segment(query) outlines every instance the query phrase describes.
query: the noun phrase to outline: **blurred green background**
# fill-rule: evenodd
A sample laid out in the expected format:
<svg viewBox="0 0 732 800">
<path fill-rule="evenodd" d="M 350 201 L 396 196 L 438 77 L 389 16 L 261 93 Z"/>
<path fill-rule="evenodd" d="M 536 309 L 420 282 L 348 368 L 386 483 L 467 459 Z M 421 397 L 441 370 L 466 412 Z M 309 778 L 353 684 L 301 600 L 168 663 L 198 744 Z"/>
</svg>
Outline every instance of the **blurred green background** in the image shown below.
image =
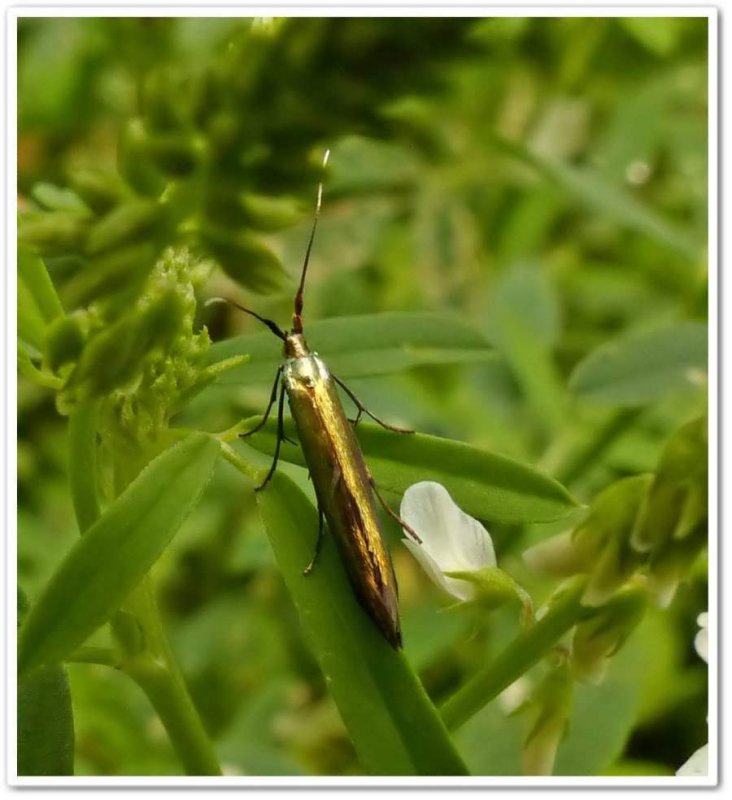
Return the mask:
<svg viewBox="0 0 732 800">
<path fill-rule="evenodd" d="M 234 112 L 275 154 L 256 177 L 263 186 L 291 188 L 301 211 L 297 225 L 267 238 L 290 277 L 265 296 L 242 290 L 221 271 L 211 274 L 205 294 L 233 297 L 286 324 L 310 222 L 312 175 L 291 186 L 287 154 L 318 143 L 332 148 L 324 211 L 312 260 L 305 321 L 358 313 L 416 310 L 453 311 L 493 341 L 499 357 L 482 364 L 415 368 L 401 375 L 354 380 L 351 386 L 375 413 L 416 428 L 489 448 L 553 473 L 584 502 L 616 478 L 653 469 L 670 432 L 706 407 L 703 386 L 666 394 L 638 408 L 572 393 L 568 378 L 581 358 L 618 335 L 706 317 L 707 145 L 707 24 L 705 19 L 507 19 L 479 20 L 306 20 L 261 22 L 259 36 L 284 34 L 269 63 L 251 57 L 252 67 L 270 75 Z M 231 774 L 358 774 L 356 758 L 314 660 L 308 652 L 258 519 L 252 493 L 223 461 L 202 502 L 155 569 L 172 643 L 226 770 Z M 18 30 L 19 206 L 28 210 L 38 181 L 64 186 L 74 169 L 117 166 L 119 133 L 128 120 L 145 112 L 151 89 L 223 71 L 234 42 L 246 66 L 250 19 L 41 19 L 22 19 Z M 578 686 L 570 731 L 559 752 L 557 774 L 672 774 L 706 738 L 706 667 L 692 650 L 696 614 L 706 609 L 706 573 L 702 564 L 680 590 L 670 610 L 650 613 L 614 662 L 603 686 Z M 19 580 L 32 599 L 77 536 L 66 480 L 66 426 L 49 392 L 21 378 L 18 391 Z M 125 677 L 102 667 L 72 664 L 69 669 L 76 724 L 77 774 L 177 774 L 180 770 L 162 728 L 142 693 Z M 400 584 L 407 655 L 438 702 L 516 630 L 512 613 L 484 617 L 449 610 L 412 561 L 389 521 L 387 527 Z M 476 774 L 518 774 L 524 722 L 493 702 L 456 736 L 462 752 Z M 216 431 L 264 408 L 270 378 L 206 391 L 186 412 L 188 422 Z M 523 548 L 570 525 L 564 524 L 493 529 L 500 562 L 541 601 L 551 587 L 521 566 Z M 200 314 L 214 341 L 256 329 L 254 321 L 217 307 Z M 606 447 L 584 463 L 576 461 L 583 444 L 606 425 L 617 427 Z M 326 52 L 312 45 L 327 28 L 337 45 Z M 68 278 L 63 262 L 48 265 L 57 286 Z"/>
</svg>

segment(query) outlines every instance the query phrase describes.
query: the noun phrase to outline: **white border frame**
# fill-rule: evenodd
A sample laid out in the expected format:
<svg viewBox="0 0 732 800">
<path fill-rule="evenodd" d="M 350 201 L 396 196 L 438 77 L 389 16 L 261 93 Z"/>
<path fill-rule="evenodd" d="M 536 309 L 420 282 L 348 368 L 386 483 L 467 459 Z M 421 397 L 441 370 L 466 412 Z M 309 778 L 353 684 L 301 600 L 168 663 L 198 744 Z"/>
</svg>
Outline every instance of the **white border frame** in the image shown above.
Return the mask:
<svg viewBox="0 0 732 800">
<path fill-rule="evenodd" d="M 17 25 L 20 18 L 45 16 L 58 17 L 161 16 L 189 17 L 254 16 L 329 16 L 338 17 L 427 16 L 476 17 L 485 16 L 580 17 L 664 17 L 673 16 L 707 18 L 709 27 L 708 50 L 708 175 L 709 209 L 708 237 L 709 259 L 709 468 L 710 472 L 709 499 L 710 531 L 718 533 L 709 539 L 709 563 L 718 567 L 709 573 L 709 774 L 706 778 L 585 776 L 517 777 L 472 776 L 467 778 L 444 777 L 256 776 L 192 777 L 182 776 L 88 777 L 19 777 L 16 773 L 16 670 L 9 668 L 4 707 L 7 724 L 6 775 L 10 787 L 300 787 L 304 788 L 327 787 L 514 787 L 518 788 L 601 787 L 607 789 L 627 787 L 716 787 L 719 762 L 719 581 L 720 559 L 719 476 L 719 343 L 722 331 L 719 327 L 718 307 L 721 302 L 719 272 L 718 93 L 719 89 L 718 10 L 710 6 L 637 6 L 529 5 L 499 6 L 465 3 L 453 6 L 425 3 L 375 3 L 359 5 L 290 3 L 218 5 L 65 5 L 50 3 L 42 5 L 22 4 L 5 9 L 6 71 L 6 195 L 5 199 L 6 287 L 5 364 L 7 410 L 5 424 L 7 537 L 6 550 L 6 665 L 15 665 L 17 529 L 17 496 L 12 478 L 18 474 L 15 436 L 17 384 L 11 347 L 16 340 L 16 272 L 9 268 L 16 263 L 17 109 Z"/>
</svg>

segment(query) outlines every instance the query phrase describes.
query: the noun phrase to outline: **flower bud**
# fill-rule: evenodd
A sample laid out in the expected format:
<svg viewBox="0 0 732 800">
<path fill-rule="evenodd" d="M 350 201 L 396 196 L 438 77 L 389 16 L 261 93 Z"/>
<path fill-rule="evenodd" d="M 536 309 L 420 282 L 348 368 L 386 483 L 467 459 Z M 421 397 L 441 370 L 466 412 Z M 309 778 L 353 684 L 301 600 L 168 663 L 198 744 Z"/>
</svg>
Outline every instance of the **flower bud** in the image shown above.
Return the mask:
<svg viewBox="0 0 732 800">
<path fill-rule="evenodd" d="M 608 659 L 617 652 L 640 621 L 646 609 L 648 596 L 645 588 L 639 585 L 623 588 L 590 618 L 577 626 L 573 637 L 571 651 L 571 662 L 573 673 L 582 680 L 597 684 L 601 683 L 604 677 Z"/>
<path fill-rule="evenodd" d="M 707 543 L 708 539 L 707 523 L 705 518 L 692 533 L 688 534 L 681 540 L 674 539 L 656 553 L 652 555 L 649 566 L 649 587 L 659 607 L 664 608 L 670 604 L 681 581 L 691 568 L 699 553 Z"/>
<path fill-rule="evenodd" d="M 141 119 L 133 119 L 125 127 L 120 138 L 118 150 L 119 169 L 121 174 L 137 192 L 148 197 L 158 197 L 165 188 L 166 180 L 152 157 L 149 147 L 149 136 L 144 124 Z"/>
<path fill-rule="evenodd" d="M 704 417 L 683 426 L 673 435 L 664 448 L 654 479 L 641 508 L 631 539 L 633 547 L 640 552 L 659 552 L 673 537 L 682 538 L 695 528 L 701 517 L 706 517 L 707 449 L 707 423 Z"/>
<path fill-rule="evenodd" d="M 596 556 L 599 543 L 589 536 L 575 536 L 575 531 L 566 531 L 538 543 L 523 552 L 523 558 L 525 562 L 532 570 L 558 577 L 567 577 L 578 573 L 587 572 Z"/>
<path fill-rule="evenodd" d="M 571 673 L 566 664 L 562 664 L 550 671 L 536 688 L 527 704 L 527 710 L 533 714 L 533 723 L 523 745 L 523 771 L 525 775 L 550 775 L 553 770 L 557 749 L 567 730 L 571 711 L 573 680 Z"/>
<path fill-rule="evenodd" d="M 583 598 L 583 603 L 596 606 L 605 602 L 633 573 L 642 562 L 642 557 L 630 546 L 630 540 L 640 507 L 651 483 L 652 475 L 640 475 L 617 481 L 599 495 L 593 507 L 597 506 L 597 516 L 604 515 L 605 543 L 594 566 L 591 570 L 587 588 Z"/>
<path fill-rule="evenodd" d="M 90 208 L 98 214 L 104 213 L 128 199 L 132 196 L 130 189 L 116 172 L 91 169 L 79 169 L 73 171 L 70 177 L 70 185 L 86 204 Z"/>
<path fill-rule="evenodd" d="M 51 370 L 56 371 L 61 367 L 78 359 L 84 347 L 86 336 L 85 326 L 81 318 L 77 314 L 68 316 L 59 317 L 49 325 L 46 335 L 46 357 Z"/>
<path fill-rule="evenodd" d="M 86 249 L 87 254 L 92 256 L 136 242 L 147 236 L 161 219 L 161 208 L 157 202 L 146 200 L 132 200 L 115 208 L 109 212 L 97 223 L 91 229 L 87 240 Z"/>
<path fill-rule="evenodd" d="M 560 534 L 525 551 L 524 559 L 530 566 L 561 577 L 579 573 L 589 573 L 590 577 L 583 601 L 585 604 L 598 605 L 604 602 L 614 591 L 626 581 L 641 562 L 641 557 L 630 548 L 629 540 L 641 502 L 650 484 L 651 476 L 641 475 L 617 481 L 596 496 L 584 520 L 572 532 Z"/>
<path fill-rule="evenodd" d="M 21 216 L 19 224 L 19 236 L 21 241 L 37 250 L 42 256 L 62 256 L 83 251 L 91 216 L 85 212 L 56 211 L 27 214 Z"/>
<path fill-rule="evenodd" d="M 63 400 L 66 404 L 76 398 L 98 397 L 128 383 L 141 372 L 143 359 L 152 352 L 168 347 L 180 329 L 185 310 L 183 302 L 174 289 L 163 294 L 143 310 L 137 309 L 120 320 L 101 331 L 87 345 L 66 386 Z"/>
<path fill-rule="evenodd" d="M 206 145 L 204 139 L 178 134 L 157 134 L 148 136 L 147 149 L 151 157 L 162 172 L 175 178 L 186 178 L 202 165 L 206 154 Z"/>
<path fill-rule="evenodd" d="M 247 222 L 251 227 L 264 231 L 274 231 L 294 225 L 301 218 L 301 212 L 296 201 L 290 197 L 269 197 L 264 195 L 247 193 L 240 198 L 240 204 Z"/>
<path fill-rule="evenodd" d="M 158 253 L 157 245 L 151 242 L 144 242 L 130 245 L 91 259 L 87 265 L 72 278 L 64 289 L 63 296 L 67 307 L 78 308 L 87 304 L 91 301 L 104 296 L 121 295 L 120 299 L 128 306 L 130 301 L 128 293 L 138 291 L 155 263 Z"/>
<path fill-rule="evenodd" d="M 264 244 L 256 238 L 246 233 L 230 233 L 224 230 L 208 227 L 202 232 L 206 246 L 228 276 L 241 285 L 255 292 L 266 294 L 281 288 L 286 274 L 277 256 Z"/>
</svg>

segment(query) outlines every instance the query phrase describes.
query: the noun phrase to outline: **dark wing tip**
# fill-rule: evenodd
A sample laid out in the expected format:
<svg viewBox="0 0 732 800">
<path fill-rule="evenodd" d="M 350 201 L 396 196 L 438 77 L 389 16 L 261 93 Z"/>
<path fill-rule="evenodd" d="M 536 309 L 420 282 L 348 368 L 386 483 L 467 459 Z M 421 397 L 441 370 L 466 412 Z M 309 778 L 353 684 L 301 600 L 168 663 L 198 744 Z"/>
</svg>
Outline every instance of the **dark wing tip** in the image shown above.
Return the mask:
<svg viewBox="0 0 732 800">
<path fill-rule="evenodd" d="M 403 645 L 401 631 L 398 622 L 394 626 L 384 631 L 385 637 L 389 643 L 395 650 L 399 650 L 403 648 Z"/>
</svg>

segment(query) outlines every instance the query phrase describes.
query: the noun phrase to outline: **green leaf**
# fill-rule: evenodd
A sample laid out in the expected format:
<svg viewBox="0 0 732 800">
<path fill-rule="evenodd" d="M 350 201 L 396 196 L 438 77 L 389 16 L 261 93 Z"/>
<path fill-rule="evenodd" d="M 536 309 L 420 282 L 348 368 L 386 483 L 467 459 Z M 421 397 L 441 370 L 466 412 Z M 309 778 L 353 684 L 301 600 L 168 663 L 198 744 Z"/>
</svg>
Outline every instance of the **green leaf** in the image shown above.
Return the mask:
<svg viewBox="0 0 732 800">
<path fill-rule="evenodd" d="M 17 765 L 18 775 L 34 776 L 74 775 L 74 732 L 72 708 L 67 676 L 62 665 L 40 667 L 34 674 L 18 684 L 17 697 Z"/>
<path fill-rule="evenodd" d="M 669 393 L 692 388 L 707 371 L 707 325 L 702 323 L 686 321 L 659 329 L 630 334 L 603 345 L 578 364 L 570 379 L 570 388 L 577 394 L 587 399 L 603 403 L 627 406 L 640 406 L 651 402 Z"/>
<path fill-rule="evenodd" d="M 459 442 L 423 434 L 398 434 L 375 425 L 359 424 L 356 430 L 364 454 L 380 490 L 401 494 L 413 483 L 426 480 L 436 481 L 444 485 L 461 508 L 477 518 L 496 522 L 522 524 L 532 522 L 544 522 L 564 518 L 576 507 L 576 503 L 565 488 L 555 480 L 514 460 Z M 262 430 L 245 441 L 268 455 L 274 452 L 275 424 L 271 419 Z M 306 466 L 301 449 L 284 442 L 280 451 L 283 459 L 302 466 Z M 293 423 L 289 420 L 284 427 L 289 438 L 296 438 L 297 434 Z"/>
<path fill-rule="evenodd" d="M 218 441 L 197 432 L 155 458 L 76 543 L 49 581 L 19 632 L 18 674 L 26 674 L 39 665 L 60 661 L 108 619 L 135 587 L 160 555 L 197 501 L 210 476 L 219 451 Z"/>
<path fill-rule="evenodd" d="M 679 17 L 628 17 L 619 19 L 619 23 L 640 43 L 648 50 L 660 57 L 668 57 L 676 50 L 685 33 L 687 20 Z"/>
<path fill-rule="evenodd" d="M 458 363 L 481 361 L 494 356 L 491 346 L 481 334 L 469 325 L 450 315 L 426 312 L 410 313 L 387 313 L 338 317 L 307 324 L 306 336 L 312 348 L 319 351 L 340 378 L 349 378 L 399 372 L 420 365 Z M 209 358 L 211 362 L 248 352 L 251 357 L 250 363 L 240 369 L 232 370 L 220 379 L 219 384 L 235 384 L 271 381 L 282 354 L 282 343 L 267 332 L 232 338 L 212 345 Z"/>
<path fill-rule="evenodd" d="M 42 182 L 34 185 L 32 189 L 32 196 L 40 205 L 49 210 L 64 211 L 73 211 L 88 212 L 89 210 L 79 196 L 69 189 L 63 188 L 47 182 Z"/>
<path fill-rule="evenodd" d="M 636 231 L 692 260 L 697 260 L 703 257 L 703 244 L 686 230 L 680 228 L 626 190 L 610 182 L 595 170 L 577 167 L 546 159 L 525 147 L 510 141 L 498 139 L 495 143 L 503 150 L 531 167 L 558 186 L 582 205 L 624 227 Z"/>
<path fill-rule="evenodd" d="M 33 675 L 18 684 L 17 691 L 17 775 L 30 776 L 72 775 L 74 771 L 74 729 L 73 714 L 67 676 L 65 670 L 58 665 L 41 668 Z M 21 623 L 27 612 L 28 603 L 22 591 L 18 588 L 18 619 Z"/>
<path fill-rule="evenodd" d="M 68 467 L 70 492 L 79 530 L 83 534 L 100 516 L 97 486 L 97 437 L 99 410 L 99 403 L 88 403 L 77 408 L 69 415 L 68 440 L 69 463 Z"/>
<path fill-rule="evenodd" d="M 44 350 L 46 324 L 41 313 L 36 304 L 33 296 L 23 281 L 19 280 L 17 286 L 17 328 L 19 340 L 32 348 L 36 354 L 41 354 Z"/>
<path fill-rule="evenodd" d="M 564 396 L 557 369 L 552 359 L 552 346 L 556 341 L 560 328 L 557 298 L 547 275 L 539 267 L 517 266 L 503 275 L 494 288 L 490 317 L 492 339 L 506 361 L 519 384 L 534 415 L 549 433 L 560 426 L 563 416 Z M 528 315 L 525 309 L 532 309 Z"/>
<path fill-rule="evenodd" d="M 644 700 L 658 679 L 658 643 L 647 616 L 618 655 L 610 660 L 606 679 L 600 686 L 577 683 L 573 692 L 574 700 L 566 738 L 559 745 L 554 775 L 590 775 L 606 773 L 609 766 L 623 751 Z M 526 717 L 521 713 L 509 713 L 500 699 L 485 706 L 465 722 L 455 736 L 460 749 L 473 774 L 490 775 L 521 775 L 521 750 L 526 731 Z M 499 662 L 494 662 L 493 676 L 501 673 Z M 577 603 L 583 590 L 580 583 L 574 596 Z M 546 652 L 547 645 L 545 641 L 540 651 Z M 533 628 L 545 624 L 541 620 Z"/>
<path fill-rule="evenodd" d="M 304 631 L 316 656 L 364 768 L 372 774 L 395 775 L 463 775 L 467 773 L 435 709 L 402 652 L 390 647 L 356 599 L 332 540 L 326 537 L 316 568 L 308 577 L 302 574 L 310 559 L 317 530 L 317 513 L 295 484 L 279 473 L 257 498 L 269 539 L 286 583 L 297 608 Z"/>
<path fill-rule="evenodd" d="M 670 222 L 653 209 L 647 206 L 627 191 L 612 184 L 590 169 L 582 169 L 562 164 L 551 164 L 547 162 L 544 166 L 549 174 L 564 190 L 573 195 L 580 203 L 585 204 L 599 214 L 612 219 L 619 224 L 645 235 L 691 260 L 699 260 L 703 254 L 703 245 L 695 239 L 693 235 Z"/>
<path fill-rule="evenodd" d="M 44 320 L 48 323 L 64 313 L 62 307 L 44 263 L 40 257 L 27 248 L 20 246 L 18 250 L 18 275 L 33 297 Z"/>
<path fill-rule="evenodd" d="M 17 289 L 17 303 L 18 313 L 17 324 L 19 338 L 39 352 L 43 352 L 45 345 L 45 331 L 48 324 L 57 317 L 63 315 L 63 310 L 44 263 L 40 257 L 27 247 L 19 246 L 17 256 L 18 260 L 17 267 L 18 280 Z"/>
</svg>

